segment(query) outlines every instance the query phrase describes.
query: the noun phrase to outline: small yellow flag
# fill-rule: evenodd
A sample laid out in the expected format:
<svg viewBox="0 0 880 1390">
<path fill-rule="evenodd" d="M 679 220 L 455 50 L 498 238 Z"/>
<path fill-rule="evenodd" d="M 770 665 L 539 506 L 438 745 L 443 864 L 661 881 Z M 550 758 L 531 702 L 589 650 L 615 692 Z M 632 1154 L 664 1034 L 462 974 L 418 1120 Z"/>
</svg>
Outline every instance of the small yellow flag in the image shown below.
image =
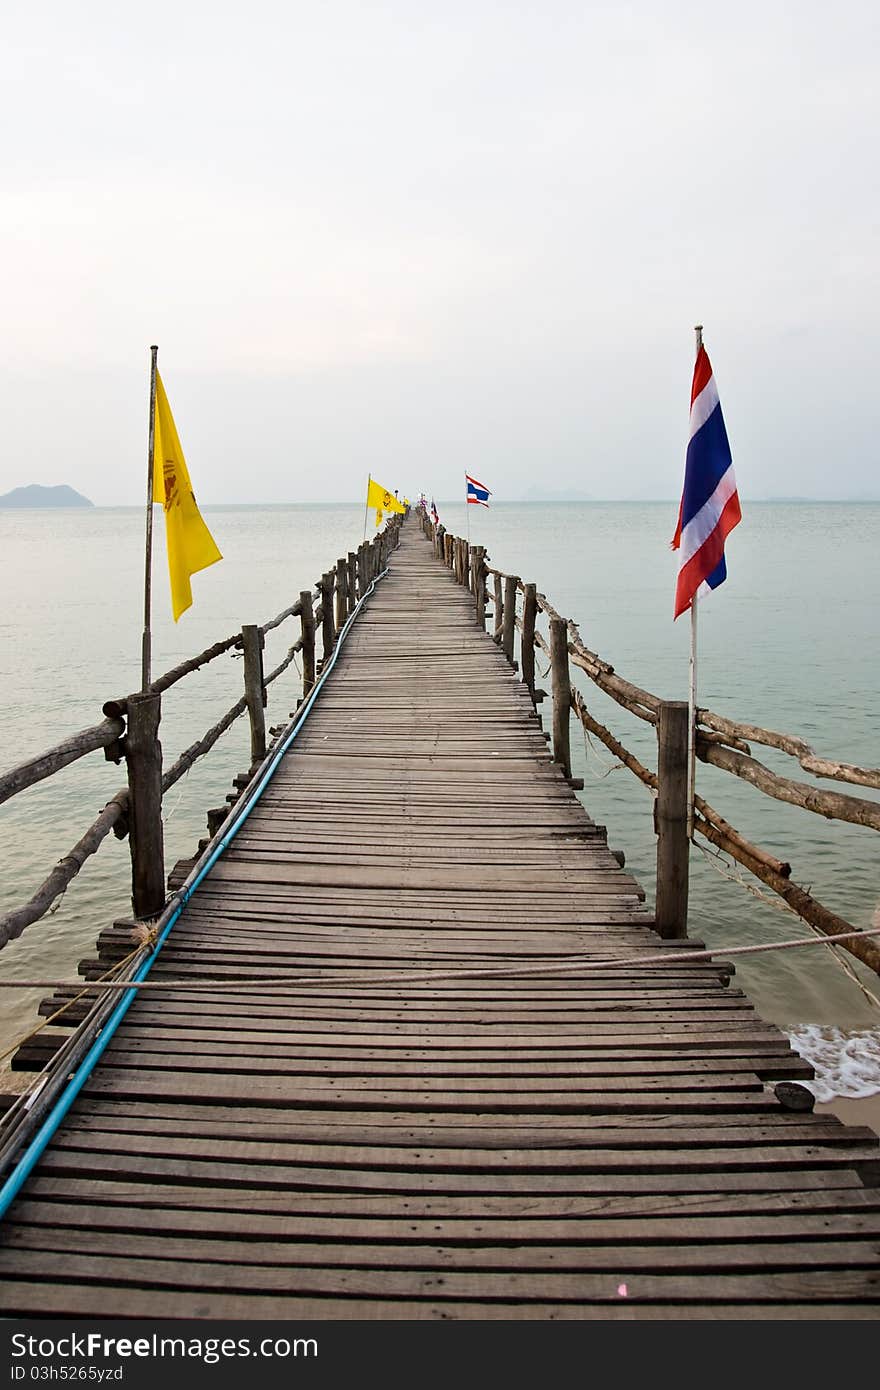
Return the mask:
<svg viewBox="0 0 880 1390">
<path fill-rule="evenodd" d="M 395 513 L 405 513 L 405 507 L 394 494 L 390 492 L 379 483 L 370 478 L 368 485 L 367 507 L 376 507 L 376 527 L 380 526 L 383 519 L 383 511 Z"/>
<path fill-rule="evenodd" d="M 166 538 L 174 622 L 192 605 L 191 575 L 221 560 L 222 556 L 198 510 L 182 448 L 161 378 L 157 371 L 156 380 L 155 430 L 153 473 L 153 501 L 163 504 L 166 524 Z"/>
</svg>

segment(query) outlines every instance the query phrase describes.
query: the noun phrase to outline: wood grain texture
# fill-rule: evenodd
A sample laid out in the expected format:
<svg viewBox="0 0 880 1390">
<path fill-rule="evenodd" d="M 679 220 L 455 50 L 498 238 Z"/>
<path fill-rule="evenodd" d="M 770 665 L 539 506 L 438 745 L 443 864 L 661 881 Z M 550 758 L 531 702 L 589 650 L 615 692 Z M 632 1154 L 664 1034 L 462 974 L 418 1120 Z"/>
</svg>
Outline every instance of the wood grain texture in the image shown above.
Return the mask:
<svg viewBox="0 0 880 1390">
<path fill-rule="evenodd" d="M 880 1281 L 880 1198 L 876 1136 L 828 1117 L 784 1111 L 767 1083 L 812 1074 L 777 1028 L 761 1020 L 720 959 L 641 965 L 640 957 L 665 952 L 639 884 L 622 870 L 552 756 L 531 702 L 532 667 L 524 684 L 480 622 L 452 536 L 436 547 L 408 520 L 385 578 L 355 624 L 311 716 L 246 825 L 184 911 L 149 978 L 186 984 L 139 996 L 0 1231 L 0 1312 L 81 1317 L 111 1305 L 118 1315 L 383 1319 L 488 1318 L 860 1318 L 875 1315 Z M 104 930 L 84 973 L 94 975 L 129 949 L 123 925 Z M 365 568 L 338 562 L 336 625 L 341 625 Z M 332 572 L 322 579 L 324 653 L 332 644 Z M 509 974 L 463 978 L 449 972 L 501 968 Z M 570 973 L 541 975 L 567 961 Z"/>
</svg>

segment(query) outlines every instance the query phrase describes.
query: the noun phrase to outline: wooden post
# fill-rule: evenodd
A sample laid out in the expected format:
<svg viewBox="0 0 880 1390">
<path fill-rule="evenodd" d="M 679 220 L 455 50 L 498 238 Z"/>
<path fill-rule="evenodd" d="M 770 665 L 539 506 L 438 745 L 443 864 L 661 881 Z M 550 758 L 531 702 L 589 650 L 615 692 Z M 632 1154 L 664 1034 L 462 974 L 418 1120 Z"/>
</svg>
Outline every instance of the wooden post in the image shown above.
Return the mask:
<svg viewBox="0 0 880 1390">
<path fill-rule="evenodd" d="M 535 631 L 537 610 L 536 585 L 528 582 L 524 587 L 520 658 L 522 678 L 528 689 L 534 704 L 535 688 Z"/>
<path fill-rule="evenodd" d="M 356 606 L 358 597 L 357 592 L 357 556 L 355 552 L 349 552 L 348 557 L 348 588 L 347 592 L 348 604 L 348 613 L 352 614 Z"/>
<path fill-rule="evenodd" d="M 514 665 L 514 653 L 516 606 L 516 599 L 518 579 L 512 576 L 506 576 L 504 584 L 504 597 L 502 643 L 502 649 L 510 664 Z"/>
<path fill-rule="evenodd" d="M 129 838 L 132 873 L 132 910 L 135 918 L 150 918 L 160 914 L 165 904 L 165 884 L 162 812 L 162 753 L 158 732 L 161 715 L 161 696 L 150 692 L 128 696 L 128 725 L 125 745 L 129 788 Z"/>
<path fill-rule="evenodd" d="M 656 929 L 662 938 L 683 938 L 687 936 L 689 843 L 687 830 L 688 814 L 688 754 L 689 708 L 687 701 L 663 701 L 660 705 L 658 728 L 658 794 L 655 806 L 655 825 L 658 838 L 657 856 L 655 920 Z"/>
<path fill-rule="evenodd" d="M 316 624 L 313 610 L 312 595 L 310 590 L 300 592 L 303 675 L 303 700 L 309 695 L 315 683 L 316 674 L 315 665 L 315 640 Z"/>
<path fill-rule="evenodd" d="M 462 573 L 460 582 L 466 587 L 470 589 L 470 547 L 467 541 L 463 540 L 461 544 L 461 561 Z"/>
<path fill-rule="evenodd" d="M 551 618 L 549 635 L 553 706 L 552 718 L 553 760 L 561 765 L 565 778 L 571 778 L 570 741 L 570 725 L 571 691 L 567 639 L 567 624 L 562 618 Z"/>
<path fill-rule="evenodd" d="M 485 632 L 486 579 L 485 572 L 485 547 L 474 547 L 473 582 L 476 612 L 476 624 Z"/>
<path fill-rule="evenodd" d="M 333 608 L 334 586 L 334 573 L 331 571 L 322 575 L 321 583 L 322 625 L 322 669 L 327 664 L 335 644 L 335 633 Z"/>
<path fill-rule="evenodd" d="M 345 624 L 347 613 L 347 583 L 348 569 L 346 559 L 341 557 L 337 560 L 336 571 L 336 600 L 335 621 L 337 635 Z"/>
<path fill-rule="evenodd" d="M 357 554 L 358 582 L 359 593 L 361 597 L 365 594 L 369 584 L 368 575 L 368 551 L 366 541 L 359 546 Z"/>
<path fill-rule="evenodd" d="M 241 631 L 244 666 L 244 684 L 251 730 L 251 767 L 257 766 L 266 757 L 266 731 L 264 710 L 267 702 L 264 680 L 263 657 L 264 636 L 257 625 L 243 625 Z"/>
<path fill-rule="evenodd" d="M 496 573 L 494 577 L 494 624 L 493 639 L 499 644 L 502 639 L 504 604 L 502 594 L 502 578 Z"/>
</svg>

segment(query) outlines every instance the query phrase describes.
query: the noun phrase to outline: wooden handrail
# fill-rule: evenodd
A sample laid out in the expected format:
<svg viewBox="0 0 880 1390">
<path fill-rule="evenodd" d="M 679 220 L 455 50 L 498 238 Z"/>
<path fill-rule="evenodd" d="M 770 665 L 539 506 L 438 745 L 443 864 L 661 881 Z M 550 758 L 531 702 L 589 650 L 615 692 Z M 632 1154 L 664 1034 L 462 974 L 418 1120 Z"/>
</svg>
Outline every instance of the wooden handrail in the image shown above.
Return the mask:
<svg viewBox="0 0 880 1390">
<path fill-rule="evenodd" d="M 99 748 L 107 748 L 118 741 L 125 729 L 125 721 L 121 717 L 108 718 L 101 723 L 72 735 L 48 751 L 15 767 L 0 777 L 0 804 L 22 790 L 55 773 L 79 758 Z"/>
<path fill-rule="evenodd" d="M 112 829 L 118 838 L 132 839 L 133 873 L 137 878 L 145 860 L 159 857 L 150 849 L 136 866 L 130 823 L 133 807 L 129 788 L 120 789 L 70 852 L 58 863 L 28 902 L 0 917 L 0 948 L 46 914 Z M 0 776 L 0 802 L 100 747 L 110 750 L 118 743 L 120 758 L 126 752 L 126 715 L 130 717 L 135 697 L 129 696 L 106 701 L 104 723 L 74 734 L 55 747 Z M 304 695 L 315 681 L 315 637 L 320 629 L 323 639 L 322 665 L 328 659 L 336 638 L 333 628 L 334 571 L 326 572 L 313 590 L 304 590 L 297 601 L 261 627 L 249 630 L 261 638 L 290 617 L 301 616 L 304 630 L 277 667 L 262 679 L 263 691 L 285 672 L 299 651 L 304 651 Z M 346 571 L 338 597 L 343 615 L 356 601 L 356 586 L 362 592 L 383 566 L 399 539 L 399 517 L 393 517 L 375 537 L 339 563 Z M 184 776 L 197 759 L 205 755 L 248 706 L 247 692 L 206 734 L 189 746 L 163 774 L 156 740 L 157 757 L 151 762 L 163 794 Z M 157 697 L 184 677 L 233 648 L 242 649 L 244 628 L 174 667 L 151 684 L 148 695 Z M 257 705 L 255 691 L 251 691 L 251 704 Z"/>
</svg>

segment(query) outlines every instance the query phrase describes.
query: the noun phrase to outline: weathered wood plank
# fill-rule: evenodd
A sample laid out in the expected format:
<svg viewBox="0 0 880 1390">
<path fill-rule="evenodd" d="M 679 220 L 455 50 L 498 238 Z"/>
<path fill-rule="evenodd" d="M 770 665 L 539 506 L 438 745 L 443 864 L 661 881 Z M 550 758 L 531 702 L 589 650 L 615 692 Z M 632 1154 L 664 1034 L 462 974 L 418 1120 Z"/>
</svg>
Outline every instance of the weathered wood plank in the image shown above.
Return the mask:
<svg viewBox="0 0 880 1390">
<path fill-rule="evenodd" d="M 878 1146 L 873 1132 L 782 1108 L 764 1080 L 812 1075 L 778 1029 L 759 1018 L 722 961 L 641 962 L 664 952 L 637 882 L 622 870 L 551 756 L 528 690 L 509 666 L 515 588 L 508 585 L 505 651 L 474 623 L 473 597 L 408 524 L 382 583 L 355 625 L 308 723 L 240 835 L 187 907 L 150 976 L 169 988 L 140 994 L 0 1232 L 0 1312 L 83 1317 L 111 1304 L 118 1316 L 409 1318 L 873 1317 L 880 1278 Z M 353 565 L 339 560 L 335 616 L 329 581 L 322 589 L 324 647 L 354 603 Z M 102 932 L 93 976 L 130 949 L 122 926 Z M 501 968 L 515 973 L 464 978 L 455 972 Z M 533 971 L 566 962 L 567 975 Z"/>
</svg>

